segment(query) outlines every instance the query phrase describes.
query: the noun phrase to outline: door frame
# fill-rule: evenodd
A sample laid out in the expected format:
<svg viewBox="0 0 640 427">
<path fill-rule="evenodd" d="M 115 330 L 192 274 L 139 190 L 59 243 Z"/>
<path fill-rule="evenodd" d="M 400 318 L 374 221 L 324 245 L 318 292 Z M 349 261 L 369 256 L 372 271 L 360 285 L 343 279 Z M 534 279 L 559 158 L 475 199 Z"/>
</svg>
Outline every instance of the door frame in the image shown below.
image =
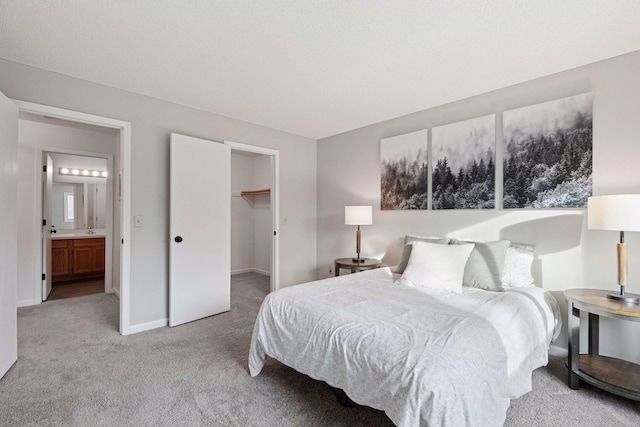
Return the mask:
<svg viewBox="0 0 640 427">
<path fill-rule="evenodd" d="M 279 276 L 279 239 L 280 235 L 279 224 L 279 198 L 280 192 L 279 179 L 280 175 L 279 168 L 279 158 L 280 152 L 277 150 L 225 140 L 224 143 L 230 146 L 232 150 L 242 151 L 271 156 L 271 184 L 270 199 L 272 215 L 272 225 L 274 233 L 272 241 L 271 254 L 271 269 L 270 292 L 280 289 Z"/>
<path fill-rule="evenodd" d="M 15 99 L 11 99 L 20 111 L 38 114 L 69 121 L 89 124 L 116 129 L 120 130 L 120 170 L 118 178 L 118 196 L 121 202 L 120 217 L 121 234 L 120 269 L 120 334 L 125 335 L 130 334 L 130 296 L 131 212 L 131 122 L 70 110 Z M 36 233 L 40 237 L 41 223 L 39 221 Z M 38 186 L 40 186 L 40 180 L 38 180 Z"/>
<path fill-rule="evenodd" d="M 41 194 L 36 191 L 36 200 L 41 202 L 40 209 L 41 214 L 40 218 L 44 222 L 48 219 L 50 223 L 46 226 L 41 224 L 40 231 L 40 269 L 36 268 L 36 285 L 37 281 L 38 272 L 42 273 L 44 277 L 41 281 L 40 293 L 41 297 L 39 302 L 45 301 L 48 297 L 52 289 L 52 265 L 51 258 L 52 254 L 51 229 L 51 198 L 53 190 L 53 161 L 50 154 L 38 151 L 37 158 L 41 159 L 41 166 L 44 162 L 47 168 L 40 173 L 40 167 L 36 168 L 36 174 L 40 174 L 41 185 L 39 187 Z M 45 214 L 45 207 L 49 206 L 49 212 Z M 36 265 L 38 265 L 38 258 L 36 258 Z M 36 178 L 36 186 L 39 185 Z M 34 295 L 38 294 L 36 289 Z M 48 170 L 51 165 L 51 171 Z"/>
<path fill-rule="evenodd" d="M 113 282 L 113 246 L 117 239 L 114 235 L 113 222 L 113 213 L 114 199 L 115 195 L 113 189 L 114 177 L 113 170 L 114 160 L 114 155 L 103 153 L 53 147 L 36 146 L 36 154 L 37 158 L 43 158 L 43 154 L 64 154 L 103 159 L 107 161 L 106 202 L 106 211 L 111 212 L 107 217 L 105 228 L 105 293 L 114 293 Z M 42 200 L 42 184 L 36 188 L 36 209 L 43 213 L 44 206 L 38 200 Z M 42 259 L 36 261 L 36 271 L 43 271 Z M 40 294 L 43 294 L 42 287 L 44 286 L 43 282 L 36 276 L 36 287 L 40 284 Z M 42 236 L 40 235 L 40 243 L 35 247 L 44 250 L 42 246 Z M 41 174 L 41 168 L 35 172 Z M 41 218 L 39 222 L 41 230 L 42 229 Z M 120 292 L 116 292 L 120 297 Z"/>
</svg>

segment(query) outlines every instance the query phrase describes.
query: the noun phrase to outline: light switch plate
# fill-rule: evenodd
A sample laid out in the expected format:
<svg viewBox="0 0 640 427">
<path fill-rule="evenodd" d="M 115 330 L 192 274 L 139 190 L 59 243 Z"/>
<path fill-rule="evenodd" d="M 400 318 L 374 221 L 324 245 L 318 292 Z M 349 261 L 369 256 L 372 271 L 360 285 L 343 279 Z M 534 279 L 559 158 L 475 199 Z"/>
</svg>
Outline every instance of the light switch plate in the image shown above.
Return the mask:
<svg viewBox="0 0 640 427">
<path fill-rule="evenodd" d="M 143 220 L 141 215 L 135 215 L 134 218 L 134 227 L 139 228 L 141 228 L 143 225 Z"/>
</svg>

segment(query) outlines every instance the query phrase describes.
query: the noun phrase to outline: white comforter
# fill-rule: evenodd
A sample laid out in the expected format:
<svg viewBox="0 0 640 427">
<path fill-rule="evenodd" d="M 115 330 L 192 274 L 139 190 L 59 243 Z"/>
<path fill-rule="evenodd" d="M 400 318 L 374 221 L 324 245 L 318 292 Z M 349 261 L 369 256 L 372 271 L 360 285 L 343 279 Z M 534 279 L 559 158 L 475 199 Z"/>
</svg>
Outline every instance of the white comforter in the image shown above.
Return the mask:
<svg viewBox="0 0 640 427">
<path fill-rule="evenodd" d="M 510 400 L 530 391 L 532 370 L 547 363 L 547 352 L 554 328 L 554 316 L 544 300 L 544 291 L 534 287 L 503 292 L 490 292 L 468 288 L 461 294 L 442 294 L 396 283 L 390 270 L 386 268 L 303 284 L 273 292 L 264 300 L 254 327 L 249 360 L 250 374 L 259 375 L 268 355 L 302 373 L 341 389 L 355 402 L 385 411 L 389 418 L 398 426 L 439 425 L 461 426 L 466 425 L 490 426 L 503 424 Z"/>
</svg>

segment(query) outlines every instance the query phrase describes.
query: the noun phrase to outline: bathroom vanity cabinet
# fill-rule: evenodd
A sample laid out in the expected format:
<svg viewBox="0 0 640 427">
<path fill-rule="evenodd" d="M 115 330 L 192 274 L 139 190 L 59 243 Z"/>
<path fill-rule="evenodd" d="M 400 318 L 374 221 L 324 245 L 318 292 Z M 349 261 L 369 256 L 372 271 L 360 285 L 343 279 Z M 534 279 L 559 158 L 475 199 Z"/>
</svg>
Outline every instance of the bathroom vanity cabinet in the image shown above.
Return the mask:
<svg viewBox="0 0 640 427">
<path fill-rule="evenodd" d="M 68 239 L 60 239 L 52 240 L 51 262 L 52 272 L 52 282 L 56 282 L 86 278 L 99 277 L 104 275 L 105 267 L 105 240 L 103 236 L 96 238 Z"/>
</svg>

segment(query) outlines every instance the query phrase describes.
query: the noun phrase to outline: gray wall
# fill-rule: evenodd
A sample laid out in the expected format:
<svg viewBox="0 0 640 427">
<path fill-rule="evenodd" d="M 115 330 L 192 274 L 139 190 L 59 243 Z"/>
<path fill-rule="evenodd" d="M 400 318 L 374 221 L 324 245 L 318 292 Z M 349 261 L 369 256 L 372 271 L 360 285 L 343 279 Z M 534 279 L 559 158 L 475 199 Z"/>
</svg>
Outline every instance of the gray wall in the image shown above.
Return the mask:
<svg viewBox="0 0 640 427">
<path fill-rule="evenodd" d="M 563 289 L 582 287 L 617 290 L 616 250 L 617 232 L 587 231 L 585 210 L 501 210 L 478 211 L 468 210 L 434 211 L 380 211 L 380 139 L 490 114 L 496 113 L 497 164 L 502 165 L 502 111 L 591 91 L 594 95 L 594 147 L 593 182 L 594 194 L 640 193 L 640 51 L 631 54 L 477 96 L 373 125 L 318 141 L 318 277 L 328 277 L 334 258 L 354 255 L 354 227 L 344 225 L 344 205 L 374 205 L 373 225 L 362 227 L 362 251 L 364 256 L 383 258 L 387 264 L 397 264 L 403 235 L 448 236 L 485 240 L 504 238 L 537 246 L 534 274 L 537 285 L 554 292 L 564 309 Z M 619 341 L 627 343 L 631 328 L 640 331 L 635 324 L 622 326 L 605 322 L 602 341 L 602 351 L 640 361 L 640 345 L 615 345 Z M 640 233 L 628 233 L 630 291 L 640 293 Z M 501 174 L 496 180 L 498 194 L 502 191 Z M 558 344 L 567 347 L 564 334 Z"/>
<path fill-rule="evenodd" d="M 167 318 L 168 298 L 168 245 L 169 134 L 173 132 L 216 141 L 230 140 L 279 150 L 281 163 L 280 178 L 280 216 L 288 216 L 288 224 L 280 227 L 280 279 L 282 287 L 315 279 L 316 249 L 316 142 L 310 139 L 210 113 L 205 112 L 7 61 L 0 59 L 0 91 L 13 98 L 132 122 L 132 215 L 144 215 L 144 228 L 131 228 L 131 325 L 138 325 Z M 256 108 L 269 108 L 265 105 Z"/>
</svg>

